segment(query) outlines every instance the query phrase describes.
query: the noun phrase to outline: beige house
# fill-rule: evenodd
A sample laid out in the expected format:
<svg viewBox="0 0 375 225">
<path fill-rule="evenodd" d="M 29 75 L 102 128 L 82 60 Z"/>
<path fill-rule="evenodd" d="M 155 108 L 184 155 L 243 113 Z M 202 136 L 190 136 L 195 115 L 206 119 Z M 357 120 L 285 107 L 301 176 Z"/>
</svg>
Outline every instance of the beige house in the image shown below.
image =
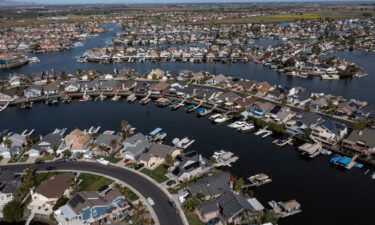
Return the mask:
<svg viewBox="0 0 375 225">
<path fill-rule="evenodd" d="M 162 78 L 165 74 L 166 73 L 162 70 L 158 68 L 159 69 L 152 70 L 147 76 L 148 79 L 151 80 L 158 80 Z"/>
<path fill-rule="evenodd" d="M 75 129 L 65 137 L 64 142 L 65 140 L 65 146 L 70 149 L 74 152 L 82 152 L 86 151 L 87 148 L 90 140 L 90 135 L 79 129 Z"/>
<path fill-rule="evenodd" d="M 167 155 L 171 155 L 173 159 L 178 155 L 181 154 L 181 149 L 166 145 L 153 143 L 150 148 L 148 152 L 142 154 L 139 159 L 140 163 L 142 163 L 148 168 L 154 168 L 164 163 L 167 156 Z"/>
<path fill-rule="evenodd" d="M 72 173 L 62 173 L 64 174 L 59 174 L 52 177 L 46 180 L 40 184 L 37 188 L 30 190 L 30 193 L 32 198 L 32 202 L 27 206 L 31 211 L 37 213 L 35 214 L 49 215 L 53 212 L 52 208 L 56 203 L 59 198 L 63 196 L 69 196 L 71 191 L 70 184 L 73 179 L 76 179 Z"/>
</svg>

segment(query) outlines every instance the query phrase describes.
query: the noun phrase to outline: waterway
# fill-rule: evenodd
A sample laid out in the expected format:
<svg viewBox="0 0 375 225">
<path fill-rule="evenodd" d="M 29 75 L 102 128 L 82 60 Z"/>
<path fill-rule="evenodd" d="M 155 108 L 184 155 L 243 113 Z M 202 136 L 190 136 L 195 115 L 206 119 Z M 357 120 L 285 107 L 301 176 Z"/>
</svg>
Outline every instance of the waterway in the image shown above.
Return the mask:
<svg viewBox="0 0 375 225">
<path fill-rule="evenodd" d="M 0 71 L 0 77 L 8 75 L 15 72 L 20 73 L 28 73 L 39 72 L 53 69 L 57 71 L 63 70 L 73 72 L 76 68 L 89 69 L 93 68 L 103 71 L 112 71 L 116 68 L 130 67 L 139 70 L 150 70 L 158 68 L 171 71 L 178 71 L 184 69 L 188 69 L 194 71 L 207 71 L 219 74 L 227 74 L 246 79 L 252 79 L 260 81 L 267 81 L 272 84 L 286 86 L 298 86 L 306 88 L 313 92 L 328 93 L 344 97 L 348 99 L 353 98 L 367 101 L 372 104 L 375 104 L 375 97 L 372 88 L 375 83 L 375 53 L 371 52 L 366 53 L 361 51 L 346 51 L 336 52 L 332 54 L 349 60 L 364 68 L 365 72 L 370 75 L 362 78 L 356 78 L 344 80 L 322 80 L 318 77 L 307 79 L 291 77 L 254 63 L 237 63 L 231 64 L 209 63 L 203 63 L 197 64 L 186 62 L 160 62 L 130 63 L 126 62 L 122 63 L 107 64 L 89 63 L 77 63 L 76 56 L 82 55 L 84 51 L 97 47 L 102 47 L 107 46 L 106 42 L 111 40 L 121 30 L 120 26 L 113 24 L 107 24 L 106 26 L 109 30 L 96 37 L 83 41 L 84 46 L 64 51 L 45 53 L 30 53 L 30 56 L 37 56 L 40 60 L 40 62 L 9 70 L 4 71 Z M 254 44 L 263 45 L 270 45 L 279 43 L 279 41 L 274 39 L 266 39 L 262 40 L 255 40 Z"/>
<path fill-rule="evenodd" d="M 274 182 L 255 189 L 255 195 L 265 206 L 269 200 L 278 200 L 283 201 L 295 199 L 302 204 L 303 213 L 299 215 L 282 220 L 280 225 L 330 225 L 334 224 L 347 225 L 366 225 L 373 224 L 374 219 L 373 208 L 375 204 L 375 184 L 370 177 L 371 172 L 366 175 L 364 173 L 365 169 L 354 168 L 349 171 L 344 171 L 330 165 L 328 156 L 320 156 L 312 160 L 302 159 L 292 146 L 281 148 L 274 146 L 270 137 L 264 139 L 251 133 L 240 133 L 229 128 L 225 125 L 215 125 L 205 118 L 198 118 L 192 113 L 187 113 L 182 109 L 173 112 L 168 108 L 160 109 L 151 104 L 144 106 L 138 103 L 128 104 L 123 101 L 113 102 L 109 101 L 80 103 L 76 101 L 69 105 L 51 106 L 43 104 L 35 104 L 31 110 L 21 110 L 15 107 L 2 111 L 0 118 L 0 130 L 7 129 L 14 131 L 21 132 L 25 129 L 35 128 L 37 134 L 47 134 L 57 128 L 67 128 L 71 130 L 75 128 L 87 129 L 92 126 L 101 126 L 103 130 L 119 130 L 121 120 L 126 119 L 141 132 L 146 134 L 157 127 L 162 127 L 169 134 L 166 142 L 170 142 L 175 137 L 189 136 L 197 141 L 188 150 L 195 150 L 208 158 L 214 151 L 225 149 L 233 152 L 241 158 L 228 170 L 238 176 L 245 176 L 263 172 L 270 175 Z"/>
</svg>

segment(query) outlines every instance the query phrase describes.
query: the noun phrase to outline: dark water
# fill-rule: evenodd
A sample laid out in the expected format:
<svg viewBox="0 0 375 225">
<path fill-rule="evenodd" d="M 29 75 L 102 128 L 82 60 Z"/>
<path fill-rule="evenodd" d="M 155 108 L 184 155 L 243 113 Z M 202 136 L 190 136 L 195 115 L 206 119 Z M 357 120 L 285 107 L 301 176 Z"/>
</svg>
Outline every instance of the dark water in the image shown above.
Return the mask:
<svg viewBox="0 0 375 225">
<path fill-rule="evenodd" d="M 229 170 L 238 176 L 246 176 L 261 172 L 266 173 L 273 177 L 274 182 L 255 189 L 255 195 L 264 205 L 271 200 L 284 200 L 297 199 L 302 205 L 303 213 L 283 220 L 279 224 L 286 225 L 369 225 L 374 224 L 375 184 L 370 178 L 370 173 L 364 175 L 365 169 L 354 168 L 349 171 L 343 171 L 331 166 L 328 157 L 320 156 L 313 160 L 302 159 L 292 146 L 281 148 L 273 146 L 271 138 L 261 138 L 253 134 L 236 132 L 225 125 L 215 125 L 205 118 L 197 118 L 194 114 L 188 113 L 181 109 L 177 111 L 171 111 L 167 108 L 163 109 L 157 108 L 152 104 L 142 106 L 137 103 L 130 105 L 120 100 L 119 102 L 104 101 L 99 103 L 91 102 L 82 103 L 74 102 L 68 105 L 52 106 L 37 104 L 29 111 L 10 108 L 2 112 L 0 118 L 0 130 L 5 129 L 21 132 L 25 129 L 35 128 L 37 133 L 45 134 L 52 131 L 56 128 L 76 128 L 87 129 L 91 126 L 101 125 L 103 131 L 107 129 L 114 130 L 119 129 L 121 120 L 125 119 L 143 133 L 147 133 L 157 127 L 163 127 L 168 134 L 169 143 L 174 137 L 188 136 L 197 140 L 189 149 L 195 150 L 208 157 L 216 150 L 224 149 L 229 150 L 238 155 L 240 159 Z"/>
<path fill-rule="evenodd" d="M 204 63 L 200 64 L 177 62 L 160 62 L 154 63 L 150 62 L 142 63 L 122 63 L 108 64 L 86 63 L 77 63 L 76 56 L 82 55 L 85 50 L 97 47 L 102 47 L 106 46 L 105 42 L 110 41 L 115 34 L 120 31 L 120 27 L 114 24 L 107 24 L 107 28 L 114 29 L 104 33 L 97 37 L 84 41 L 84 46 L 65 51 L 48 53 L 31 54 L 31 56 L 37 56 L 41 62 L 6 71 L 0 71 L 0 77 L 7 75 L 13 72 L 26 73 L 44 71 L 50 69 L 58 70 L 73 71 L 77 68 L 89 69 L 94 68 L 101 70 L 111 71 L 115 68 L 130 67 L 141 70 L 151 70 L 156 68 L 160 68 L 165 70 L 176 71 L 184 69 L 189 69 L 195 71 L 208 71 L 218 73 L 228 74 L 247 79 L 254 79 L 260 81 L 267 81 L 272 84 L 287 86 L 299 86 L 307 88 L 314 92 L 320 92 L 329 93 L 347 98 L 355 98 L 368 101 L 370 103 L 375 104 L 375 96 L 372 89 L 375 84 L 375 53 L 371 52 L 367 53 L 356 51 L 351 52 L 347 51 L 332 53 L 335 55 L 352 61 L 364 68 L 369 75 L 363 78 L 356 78 L 345 80 L 339 80 L 323 81 L 319 78 L 307 79 L 289 77 L 284 74 L 280 74 L 275 71 L 254 63 L 239 64 L 226 64 Z M 271 39 L 258 40 L 253 44 L 264 45 L 276 44 L 280 41 Z"/>
</svg>

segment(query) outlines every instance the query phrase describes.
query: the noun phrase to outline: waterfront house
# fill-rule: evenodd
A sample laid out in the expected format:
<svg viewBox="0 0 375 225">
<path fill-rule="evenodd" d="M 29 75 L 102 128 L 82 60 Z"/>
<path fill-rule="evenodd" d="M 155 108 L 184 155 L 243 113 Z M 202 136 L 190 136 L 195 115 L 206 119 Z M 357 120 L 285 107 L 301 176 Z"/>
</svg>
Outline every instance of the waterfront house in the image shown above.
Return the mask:
<svg viewBox="0 0 375 225">
<path fill-rule="evenodd" d="M 4 102 L 13 101 L 14 99 L 14 98 L 6 94 L 2 93 L 0 93 L 0 102 Z"/>
<path fill-rule="evenodd" d="M 148 82 L 137 82 L 135 87 L 133 89 L 136 94 L 146 94 L 148 93 L 148 89 L 150 85 Z"/>
<path fill-rule="evenodd" d="M 267 98 L 275 100 L 280 100 L 286 96 L 286 91 L 284 89 L 280 88 L 276 88 L 275 90 L 272 90 L 267 93 Z"/>
<path fill-rule="evenodd" d="M 196 84 L 202 83 L 201 82 L 203 79 L 204 81 L 205 75 L 202 73 L 204 72 L 195 72 L 197 73 L 193 73 L 191 80 L 191 82 L 195 83 Z"/>
<path fill-rule="evenodd" d="M 311 127 L 312 133 L 312 138 L 325 143 L 328 144 L 332 145 L 336 144 L 347 134 L 348 130 L 346 125 L 338 123 L 332 120 L 325 120 Z"/>
<path fill-rule="evenodd" d="M 363 128 L 365 129 L 357 130 L 353 130 L 349 136 L 342 141 L 342 146 L 349 149 L 362 153 L 367 154 L 374 154 L 375 152 L 375 129 L 371 128 Z"/>
<path fill-rule="evenodd" d="M 30 189 L 31 199 L 31 203 L 27 207 L 31 210 L 37 214 L 45 215 L 49 216 L 53 212 L 52 208 L 56 203 L 59 198 L 65 196 L 67 198 L 72 190 L 70 186 L 72 181 L 72 180 L 76 179 L 72 173 L 62 173 L 53 176 L 46 180 L 42 182 L 39 186 L 34 189 Z"/>
<path fill-rule="evenodd" d="M 237 81 L 237 85 L 235 86 L 235 90 L 238 91 L 247 91 L 252 92 L 255 88 L 257 84 L 257 82 L 253 80 L 239 80 L 241 81 Z"/>
<path fill-rule="evenodd" d="M 13 133 L 9 136 L 5 138 L 9 139 L 11 141 L 11 145 L 10 150 L 12 156 L 19 155 L 24 147 L 25 147 L 27 143 L 26 136 L 17 133 Z"/>
<path fill-rule="evenodd" d="M 120 135 L 112 134 L 104 132 L 104 133 L 99 135 L 94 142 L 95 146 L 93 150 L 93 154 L 96 155 L 103 156 L 107 156 L 112 153 L 115 153 L 121 146 L 121 141 L 122 139 Z"/>
<path fill-rule="evenodd" d="M 238 98 L 234 100 L 234 104 L 236 105 L 235 107 L 239 109 L 242 108 L 248 108 L 249 106 L 249 105 L 253 104 L 257 101 L 254 97 L 250 96 L 246 96 L 248 97 L 244 97 Z"/>
<path fill-rule="evenodd" d="M 137 82 L 132 80 L 127 80 L 123 81 L 120 81 L 118 84 L 117 90 L 124 91 L 129 91 L 133 89 L 137 84 Z"/>
<path fill-rule="evenodd" d="M 37 157 L 41 155 L 41 153 L 46 152 L 50 153 L 51 154 L 58 150 L 59 149 L 63 139 L 62 135 L 54 133 L 50 133 L 43 137 L 38 142 L 31 146 L 31 148 L 27 151 L 27 155 L 28 153 L 30 157 Z"/>
<path fill-rule="evenodd" d="M 22 84 L 22 82 L 21 77 L 16 75 L 11 75 L 13 76 L 9 77 L 8 83 L 12 86 L 18 86 Z"/>
<path fill-rule="evenodd" d="M 54 216 L 59 225 L 68 225 L 91 224 L 99 224 L 110 223 L 112 224 L 119 221 L 123 218 L 124 213 L 123 211 L 129 207 L 125 199 L 125 197 L 116 190 L 111 189 L 102 194 L 93 191 L 89 191 L 79 192 L 72 196 L 68 202 L 64 205 L 54 212 Z"/>
<path fill-rule="evenodd" d="M 264 102 L 256 101 L 256 102 L 248 106 L 248 108 L 242 114 L 246 119 L 248 116 L 263 117 L 272 109 L 274 108 L 274 106 L 273 104 L 268 102 Z"/>
<path fill-rule="evenodd" d="M 60 83 L 57 81 L 55 81 L 43 86 L 43 91 L 44 95 L 55 95 L 59 93 L 60 89 Z"/>
<path fill-rule="evenodd" d="M 317 124 L 321 121 L 321 117 L 317 114 L 312 112 L 305 112 L 302 114 L 294 116 L 291 120 L 286 123 L 286 130 L 291 133 L 295 133 L 297 134 L 304 135 L 306 130 L 313 126 Z"/>
<path fill-rule="evenodd" d="M 152 169 L 164 163 L 167 156 L 170 155 L 173 159 L 178 155 L 181 153 L 181 149 L 166 145 L 154 143 L 152 143 L 150 149 L 146 152 L 141 154 L 139 158 L 139 162 L 144 164 L 146 168 Z"/>
<path fill-rule="evenodd" d="M 155 83 L 151 85 L 150 86 L 148 90 L 149 94 L 155 95 L 159 96 L 163 94 L 170 88 L 170 84 L 165 82 L 157 82 L 159 83 Z"/>
<path fill-rule="evenodd" d="M 34 85 L 29 87 L 24 90 L 24 96 L 27 98 L 36 98 L 42 96 L 42 91 L 43 87 L 41 86 Z"/>
<path fill-rule="evenodd" d="M 90 135 L 79 129 L 75 129 L 69 133 L 64 139 L 63 147 L 60 149 L 70 149 L 73 153 L 78 152 L 86 152 L 91 139 Z"/>
<path fill-rule="evenodd" d="M 198 101 L 209 101 L 213 99 L 223 93 L 219 91 L 214 89 L 205 88 L 199 87 L 195 87 L 193 91 L 193 95 L 195 100 Z"/>
<path fill-rule="evenodd" d="M 268 82 L 264 81 L 265 82 L 258 82 L 256 86 L 256 94 L 259 96 L 266 96 L 268 92 L 274 90 L 275 88 L 271 86 Z"/>
<path fill-rule="evenodd" d="M 223 93 L 219 95 L 214 99 L 217 104 L 221 104 L 226 107 L 229 108 L 233 109 L 235 106 L 235 105 L 234 101 L 240 97 L 239 95 L 231 91 L 229 91 L 224 93 Z"/>
<path fill-rule="evenodd" d="M 335 115 L 342 116 L 351 116 L 355 114 L 359 109 L 367 105 L 367 102 L 361 102 L 357 100 L 353 99 L 348 100 L 350 101 L 345 101 L 340 103 L 335 110 Z"/>
<path fill-rule="evenodd" d="M 146 136 L 145 137 L 142 133 L 138 133 L 128 138 L 126 138 L 123 142 L 123 147 L 122 154 L 127 158 L 135 160 L 144 152 L 149 148 L 151 144 Z"/>
<path fill-rule="evenodd" d="M 158 68 L 154 70 L 153 70 L 147 75 L 147 79 L 152 80 L 158 80 L 162 78 L 165 74 L 165 71 L 162 70 Z"/>
<path fill-rule="evenodd" d="M 235 193 L 231 191 L 227 191 L 219 197 L 215 199 L 205 202 L 199 204 L 198 208 L 198 212 L 201 219 L 206 222 L 214 218 L 218 218 L 225 224 L 240 224 L 242 219 L 241 214 L 246 211 L 251 211 L 255 210 L 252 207 L 243 195 Z"/>
<path fill-rule="evenodd" d="M 230 175 L 231 174 L 224 172 L 220 173 L 213 173 L 213 174 L 198 180 L 197 182 L 191 183 L 186 186 L 188 187 L 186 187 L 191 194 L 198 198 L 203 198 L 201 199 L 207 200 L 218 197 L 225 192 L 230 190 L 231 186 Z"/>
<path fill-rule="evenodd" d="M 99 83 L 99 81 L 95 80 L 92 81 L 82 82 L 80 87 L 82 92 L 94 92 L 98 89 Z"/>
<path fill-rule="evenodd" d="M 277 105 L 273 107 L 266 115 L 267 120 L 270 120 L 271 122 L 280 123 L 284 124 L 293 118 L 296 114 L 295 112 L 291 111 L 289 107 L 279 106 L 281 105 Z"/>
<path fill-rule="evenodd" d="M 222 74 L 214 76 L 210 79 L 208 79 L 205 83 L 205 84 L 210 85 L 218 85 L 223 84 L 229 81 L 230 79 L 230 78 Z"/>
<path fill-rule="evenodd" d="M 290 95 L 287 98 L 288 103 L 289 102 L 300 106 L 306 106 L 309 101 L 311 101 L 311 92 L 310 92 L 306 90 L 292 95 Z"/>
<path fill-rule="evenodd" d="M 0 156 L 4 159 L 10 159 L 11 157 L 11 151 L 7 146 L 1 145 L 0 146 Z"/>
<path fill-rule="evenodd" d="M 0 95 L 0 101 L 5 101 L 14 100 L 18 98 L 23 95 L 23 89 L 20 87 L 15 87 L 11 88 L 3 89 L 3 90 Z"/>
<path fill-rule="evenodd" d="M 4 170 L 0 168 L 0 218 L 3 218 L 3 209 L 5 205 L 13 200 L 15 196 L 17 188 L 21 186 L 22 183 L 21 178 L 19 175 L 15 175 L 14 173 L 10 171 Z"/>
<path fill-rule="evenodd" d="M 80 89 L 80 84 L 77 82 L 71 82 L 69 83 L 65 86 L 64 91 L 67 92 L 71 93 L 78 92 Z"/>
<path fill-rule="evenodd" d="M 175 157 L 175 161 L 174 164 L 169 170 L 171 176 L 182 182 L 187 181 L 205 173 L 208 172 L 209 168 L 210 167 L 206 167 L 205 163 L 201 155 L 194 151 L 190 151 L 182 154 Z"/>
<path fill-rule="evenodd" d="M 112 92 L 113 91 L 117 90 L 117 89 L 119 82 L 115 80 L 101 80 L 103 81 L 99 81 L 99 83 L 97 85 L 98 89 L 102 91 Z"/>
</svg>

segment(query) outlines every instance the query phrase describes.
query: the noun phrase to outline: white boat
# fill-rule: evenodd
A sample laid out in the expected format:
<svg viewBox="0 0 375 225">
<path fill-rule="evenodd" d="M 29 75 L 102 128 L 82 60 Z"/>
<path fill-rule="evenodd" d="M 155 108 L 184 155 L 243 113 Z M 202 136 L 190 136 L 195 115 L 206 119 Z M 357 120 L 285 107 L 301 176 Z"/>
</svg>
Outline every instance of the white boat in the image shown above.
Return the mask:
<svg viewBox="0 0 375 225">
<path fill-rule="evenodd" d="M 245 132 L 255 128 L 255 126 L 251 123 L 246 123 L 245 125 L 239 128 L 239 130 Z"/>
<path fill-rule="evenodd" d="M 238 129 L 248 124 L 244 121 L 236 121 L 228 125 L 228 127 L 236 129 Z"/>
<path fill-rule="evenodd" d="M 88 95 L 84 95 L 78 100 L 81 102 L 85 102 L 91 99 L 92 98 Z"/>
<path fill-rule="evenodd" d="M 374 172 L 371 177 L 374 181 L 375 179 L 375 172 Z"/>
<path fill-rule="evenodd" d="M 114 98 L 113 96 L 111 100 L 114 101 L 118 101 L 121 97 L 122 96 L 115 95 Z"/>
<path fill-rule="evenodd" d="M 209 118 L 210 120 L 214 120 L 222 116 L 222 114 L 213 114 L 215 115 L 211 115 Z"/>
<path fill-rule="evenodd" d="M 36 63 L 41 61 L 36 57 L 32 57 L 30 58 L 29 59 L 30 64 L 31 63 Z"/>
<path fill-rule="evenodd" d="M 194 139 L 190 140 L 190 139 L 186 137 L 182 139 L 181 140 L 177 138 L 173 139 L 172 144 L 173 142 L 174 146 L 180 148 L 185 149 L 189 147 L 189 146 L 195 142 L 195 140 Z"/>
<path fill-rule="evenodd" d="M 222 115 L 213 121 L 216 123 L 222 123 L 228 120 L 229 119 L 226 115 Z"/>
<path fill-rule="evenodd" d="M 128 102 L 134 102 L 137 98 L 135 94 L 132 94 L 128 96 L 127 99 Z"/>
</svg>

